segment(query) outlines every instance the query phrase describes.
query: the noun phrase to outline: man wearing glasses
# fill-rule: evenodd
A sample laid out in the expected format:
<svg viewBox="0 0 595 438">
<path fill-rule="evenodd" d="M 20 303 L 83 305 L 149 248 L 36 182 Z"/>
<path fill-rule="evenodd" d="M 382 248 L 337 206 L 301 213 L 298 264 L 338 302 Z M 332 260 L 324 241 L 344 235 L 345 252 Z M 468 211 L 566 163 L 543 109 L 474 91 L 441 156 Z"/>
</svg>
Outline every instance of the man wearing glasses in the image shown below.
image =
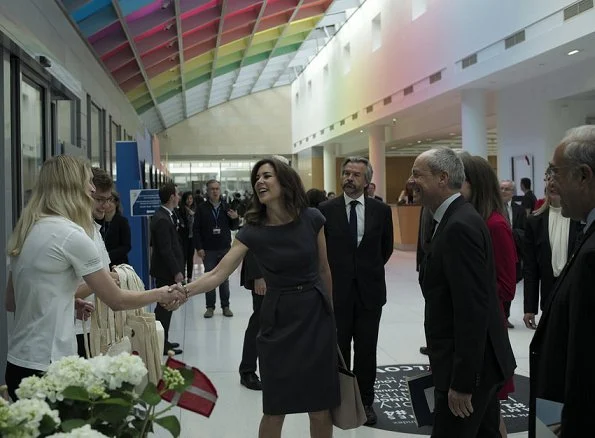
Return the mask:
<svg viewBox="0 0 595 438">
<path fill-rule="evenodd" d="M 94 194 L 92 195 L 94 200 L 93 215 L 95 222 L 101 226 L 100 231 L 101 235 L 104 240 L 110 223 L 105 221 L 106 207 L 107 209 L 109 203 L 113 200 L 112 193 L 114 184 L 111 178 L 104 169 L 97 168 L 93 168 L 93 180 L 96 190 Z"/>
</svg>

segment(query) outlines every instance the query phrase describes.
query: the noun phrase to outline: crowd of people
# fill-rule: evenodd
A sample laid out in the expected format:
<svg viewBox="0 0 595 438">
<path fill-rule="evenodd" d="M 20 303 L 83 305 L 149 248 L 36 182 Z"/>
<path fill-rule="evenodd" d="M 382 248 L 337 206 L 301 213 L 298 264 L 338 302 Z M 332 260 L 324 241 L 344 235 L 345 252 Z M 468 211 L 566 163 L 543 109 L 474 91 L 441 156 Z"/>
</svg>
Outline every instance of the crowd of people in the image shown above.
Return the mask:
<svg viewBox="0 0 595 438">
<path fill-rule="evenodd" d="M 127 261 L 131 232 L 118 210 L 119 198 L 108 175 L 79 159 L 62 155 L 46 161 L 9 243 L 10 269 L 5 308 L 15 314 L 15 328 L 10 337 L 6 379 L 12 399 L 22 378 L 43 373 L 52 361 L 77 352 L 75 318 L 83 319 L 94 311 L 89 295 L 94 293 L 114 310 L 137 308 L 157 302 L 155 313 L 165 329 L 165 351 L 182 352 L 168 335 L 172 312 L 196 295 L 206 294 L 205 319 L 214 317 L 218 289 L 223 316 L 231 317 L 228 276 L 242 263 L 241 284 L 252 292 L 253 313 L 245 333 L 239 381 L 249 389 L 262 390 L 263 414 L 259 431 L 260 438 L 280 438 L 286 414 L 309 413 L 311 438 L 331 438 L 333 425 L 330 410 L 341 403 L 337 370 L 339 351 L 357 378 L 368 426 L 378 421 L 373 407 L 378 333 L 386 296 L 385 266 L 393 251 L 392 209 L 375 194 L 372 164 L 364 157 L 346 157 L 341 169 L 342 192 L 339 196 L 316 189 L 305 191 L 298 173 L 280 158 L 263 158 L 252 168 L 250 180 L 254 193 L 249 205 L 239 195 L 223 200 L 219 181 L 208 180 L 205 200 L 200 193 L 180 193 L 172 182 L 159 189 L 162 206 L 151 219 L 151 272 L 158 288 L 142 293 L 121 290 L 109 267 Z M 486 159 L 445 148 L 432 149 L 416 157 L 406 189 L 405 202 L 422 204 L 417 258 L 419 282 L 425 303 L 424 327 L 435 390 L 433 437 L 506 437 L 499 404 L 514 390 L 513 375 L 516 365 L 508 336 L 510 307 L 519 280 L 524 278 L 524 323 L 536 331 L 530 346 L 531 411 L 534 417 L 537 397 L 562 403 L 561 437 L 575 437 L 589 429 L 593 407 L 590 338 L 595 328 L 589 313 L 595 303 L 592 292 L 595 263 L 595 126 L 582 126 L 569 131 L 557 147 L 545 175 L 545 198 L 538 208 L 528 178 L 521 181 L 524 196 L 519 206 L 514 200 L 514 182 L 500 180 Z M 192 276 L 194 256 L 202 258 L 206 273 L 198 278 Z"/>
</svg>

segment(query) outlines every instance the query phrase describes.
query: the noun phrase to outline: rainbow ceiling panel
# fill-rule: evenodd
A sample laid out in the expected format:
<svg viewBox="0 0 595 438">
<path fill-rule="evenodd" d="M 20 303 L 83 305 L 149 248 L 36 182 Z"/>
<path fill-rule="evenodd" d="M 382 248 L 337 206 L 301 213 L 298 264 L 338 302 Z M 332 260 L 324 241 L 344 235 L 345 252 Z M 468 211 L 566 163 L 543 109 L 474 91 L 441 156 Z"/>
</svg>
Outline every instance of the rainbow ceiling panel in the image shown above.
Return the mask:
<svg viewBox="0 0 595 438">
<path fill-rule="evenodd" d="M 362 0 L 56 0 L 103 65 L 126 95 L 151 132 L 156 133 L 197 113 L 229 100 L 259 91 L 291 83 L 304 66 L 328 40 L 346 19 L 346 10 L 359 6 Z"/>
</svg>

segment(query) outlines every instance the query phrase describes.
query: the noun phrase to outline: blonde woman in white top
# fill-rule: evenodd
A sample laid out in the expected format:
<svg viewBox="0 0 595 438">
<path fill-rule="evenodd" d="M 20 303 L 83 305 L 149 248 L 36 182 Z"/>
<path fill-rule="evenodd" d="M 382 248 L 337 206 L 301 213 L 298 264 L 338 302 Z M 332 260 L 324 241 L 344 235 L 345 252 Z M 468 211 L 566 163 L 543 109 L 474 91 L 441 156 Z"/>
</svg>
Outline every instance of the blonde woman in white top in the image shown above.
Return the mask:
<svg viewBox="0 0 595 438">
<path fill-rule="evenodd" d="M 563 217 L 561 213 L 560 196 L 550 181 L 546 172 L 546 184 L 545 201 L 543 205 L 529 216 L 526 222 L 523 249 L 524 264 L 523 268 L 524 284 L 524 322 L 526 327 L 536 329 L 535 317 L 538 313 L 539 307 L 543 310 L 557 279 L 574 249 L 581 226 L 579 222 Z"/>
<path fill-rule="evenodd" d="M 91 213 L 93 202 L 91 196 L 95 189 L 92 183 L 92 173 L 89 163 L 74 157 L 61 155 L 47 160 L 43 165 L 29 201 L 17 223 L 9 242 L 7 251 L 10 258 L 10 271 L 6 291 L 6 309 L 14 314 L 14 328 L 9 337 L 6 376 L 6 383 L 12 398 L 16 399 L 15 390 L 23 378 L 44 372 L 50 364 L 66 356 L 76 354 L 74 323 L 75 315 L 75 291 L 82 278 L 101 300 L 115 310 L 134 309 L 156 302 L 175 307 L 186 298 L 178 287 L 164 287 L 144 292 L 123 291 L 117 286 L 104 266 L 92 238 L 94 231 Z"/>
</svg>

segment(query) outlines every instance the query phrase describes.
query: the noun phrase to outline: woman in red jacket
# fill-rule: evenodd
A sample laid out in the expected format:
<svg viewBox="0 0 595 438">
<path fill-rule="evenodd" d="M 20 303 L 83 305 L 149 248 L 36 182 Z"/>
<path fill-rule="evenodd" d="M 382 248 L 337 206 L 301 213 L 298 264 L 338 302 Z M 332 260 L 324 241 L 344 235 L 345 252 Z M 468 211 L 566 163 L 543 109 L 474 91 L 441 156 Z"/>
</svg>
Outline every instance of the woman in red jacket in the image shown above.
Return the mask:
<svg viewBox="0 0 595 438">
<path fill-rule="evenodd" d="M 501 198 L 498 178 L 488 162 L 481 157 L 467 154 L 460 154 L 464 165 L 466 178 L 461 191 L 462 195 L 470 202 L 485 220 L 491 236 L 497 279 L 497 289 L 502 312 L 502 321 L 506 327 L 507 321 L 504 312 L 503 303 L 513 301 L 516 289 L 516 270 L 517 254 L 511 227 Z M 512 376 L 504 385 L 498 394 L 499 400 L 506 400 L 509 394 L 514 392 L 514 384 Z M 506 428 L 500 415 L 500 431 L 503 438 L 507 436 Z"/>
</svg>

